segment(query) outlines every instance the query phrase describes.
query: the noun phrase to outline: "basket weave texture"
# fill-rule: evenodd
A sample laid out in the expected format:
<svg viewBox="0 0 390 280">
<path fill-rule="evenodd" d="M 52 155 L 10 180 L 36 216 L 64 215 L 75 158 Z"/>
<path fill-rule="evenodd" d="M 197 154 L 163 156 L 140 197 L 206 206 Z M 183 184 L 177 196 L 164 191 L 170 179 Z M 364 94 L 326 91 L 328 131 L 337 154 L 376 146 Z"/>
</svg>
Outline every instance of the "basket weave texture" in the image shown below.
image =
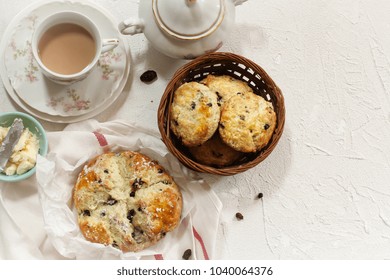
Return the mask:
<svg viewBox="0 0 390 280">
<path fill-rule="evenodd" d="M 168 84 L 161 99 L 158 110 L 158 126 L 163 141 L 171 153 L 183 164 L 194 171 L 226 176 L 233 175 L 243 172 L 257 165 L 269 156 L 276 146 L 283 132 L 285 120 L 285 110 L 284 99 L 281 91 L 268 74 L 258 65 L 252 61 L 236 54 L 223 52 L 216 52 L 204 55 L 197 58 L 183 66 L 176 72 L 171 80 Z M 266 147 L 255 153 L 247 154 L 232 166 L 222 167 L 217 167 L 209 166 L 196 162 L 191 156 L 186 147 L 182 145 L 180 140 L 174 135 L 170 128 L 170 110 L 174 95 L 175 90 L 184 83 L 192 81 L 200 81 L 210 74 L 217 75 L 229 75 L 236 79 L 244 81 L 253 89 L 254 93 L 261 96 L 266 100 L 272 102 L 277 118 L 277 124 L 273 135 Z"/>
</svg>

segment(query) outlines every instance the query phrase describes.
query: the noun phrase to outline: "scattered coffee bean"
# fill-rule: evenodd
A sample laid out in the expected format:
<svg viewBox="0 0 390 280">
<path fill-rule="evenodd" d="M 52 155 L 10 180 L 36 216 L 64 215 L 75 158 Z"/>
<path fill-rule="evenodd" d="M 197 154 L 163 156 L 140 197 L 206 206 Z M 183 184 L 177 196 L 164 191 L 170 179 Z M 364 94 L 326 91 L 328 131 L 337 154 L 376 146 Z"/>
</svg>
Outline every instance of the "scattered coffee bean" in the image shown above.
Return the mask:
<svg viewBox="0 0 390 280">
<path fill-rule="evenodd" d="M 257 197 L 260 199 L 263 198 L 263 193 L 259 193 Z"/>
<path fill-rule="evenodd" d="M 182 257 L 182 259 L 187 260 L 189 260 L 192 254 L 192 250 L 191 249 L 187 249 L 184 253 Z"/>
<path fill-rule="evenodd" d="M 140 76 L 140 80 L 145 83 L 150 83 L 154 81 L 157 77 L 157 73 L 156 72 L 152 70 L 149 70 L 145 72 Z"/>
<path fill-rule="evenodd" d="M 241 213 L 237 212 L 236 215 L 235 215 L 238 220 L 240 220 L 244 219 L 243 215 Z"/>
</svg>

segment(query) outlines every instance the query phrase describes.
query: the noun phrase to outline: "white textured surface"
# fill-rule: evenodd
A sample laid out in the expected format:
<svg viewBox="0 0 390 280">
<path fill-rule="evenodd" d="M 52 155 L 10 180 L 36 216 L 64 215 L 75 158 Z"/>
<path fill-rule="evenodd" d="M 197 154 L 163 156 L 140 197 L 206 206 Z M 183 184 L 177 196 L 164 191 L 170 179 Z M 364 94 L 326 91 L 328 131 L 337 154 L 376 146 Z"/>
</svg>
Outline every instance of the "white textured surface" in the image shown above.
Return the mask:
<svg viewBox="0 0 390 280">
<path fill-rule="evenodd" d="M 284 93 L 287 113 L 285 131 L 276 149 L 267 160 L 255 168 L 242 174 L 230 177 L 205 176 L 225 205 L 217 245 L 217 259 L 390 259 L 390 35 L 390 2 L 386 0 L 359 1 L 353 0 L 325 0 L 302 1 L 280 0 L 270 1 L 250 0 L 236 10 L 236 27 L 222 49 L 245 56 L 261 65 L 273 78 Z M 143 34 L 128 38 L 131 49 L 133 70 L 123 96 L 107 111 L 98 117 L 99 120 L 122 118 L 147 126 L 157 131 L 156 111 L 164 88 L 176 69 L 187 62 L 168 58 L 151 49 Z M 137 0 L 95 0 L 96 3 L 109 9 L 119 21 L 137 14 Z M 0 36 L 15 14 L 32 0 L 0 0 Z M 158 71 L 159 79 L 150 85 L 143 85 L 138 78 L 147 68 Z M 18 109 L 0 86 L 0 112 Z M 48 130 L 58 130 L 64 126 L 43 123 Z M 234 214 L 239 211 L 244 215 L 244 220 L 237 221 Z M 265 193 L 262 200 L 256 199 L 258 192 Z"/>
</svg>

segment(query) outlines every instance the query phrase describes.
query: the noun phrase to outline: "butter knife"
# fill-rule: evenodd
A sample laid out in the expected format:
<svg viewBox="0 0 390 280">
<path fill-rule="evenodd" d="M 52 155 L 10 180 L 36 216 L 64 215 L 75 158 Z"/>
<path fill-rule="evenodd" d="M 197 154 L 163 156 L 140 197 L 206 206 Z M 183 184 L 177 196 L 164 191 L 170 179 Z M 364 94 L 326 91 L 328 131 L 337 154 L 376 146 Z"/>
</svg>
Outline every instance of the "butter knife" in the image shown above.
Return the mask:
<svg viewBox="0 0 390 280">
<path fill-rule="evenodd" d="M 15 146 L 18 142 L 20 138 L 24 128 L 23 122 L 20 118 L 16 118 L 10 128 L 0 147 L 0 172 L 3 172 L 6 165 L 9 159 L 13 152 L 13 150 Z"/>
</svg>

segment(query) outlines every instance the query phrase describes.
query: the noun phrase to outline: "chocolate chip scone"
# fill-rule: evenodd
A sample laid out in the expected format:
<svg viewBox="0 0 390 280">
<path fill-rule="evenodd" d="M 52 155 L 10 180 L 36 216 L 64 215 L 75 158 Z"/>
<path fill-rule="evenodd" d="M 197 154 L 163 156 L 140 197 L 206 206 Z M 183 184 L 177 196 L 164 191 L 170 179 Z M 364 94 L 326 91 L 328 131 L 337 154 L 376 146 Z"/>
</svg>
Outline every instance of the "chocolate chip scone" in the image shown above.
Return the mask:
<svg viewBox="0 0 390 280">
<path fill-rule="evenodd" d="M 235 149 L 242 152 L 255 152 L 261 150 L 268 143 L 272 136 L 276 126 L 276 115 L 273 108 L 272 103 L 267 101 L 263 98 L 253 93 L 247 93 L 243 94 L 238 94 L 232 97 L 226 102 L 221 114 L 219 129 L 219 131 L 221 138 L 226 144 Z"/>
<path fill-rule="evenodd" d="M 183 145 L 190 147 L 200 145 L 210 139 L 218 127 L 220 113 L 220 109 L 217 103 L 217 95 L 205 85 L 195 82 L 190 82 L 182 85 L 175 91 L 170 113 L 170 126 L 174 134 L 182 141 Z"/>
<path fill-rule="evenodd" d="M 188 148 L 191 154 L 197 162 L 207 165 L 211 166 L 222 167 L 227 166 L 232 164 L 236 161 L 242 156 L 241 152 L 235 150 L 229 146 L 224 143 L 221 139 L 217 131 L 212 138 L 207 141 L 203 144 L 199 146 Z"/>
<path fill-rule="evenodd" d="M 217 76 L 213 75 L 209 75 L 200 82 L 204 84 L 217 94 L 218 98 L 218 105 L 222 107 L 225 102 L 238 93 L 253 92 L 249 85 L 245 82 L 234 78 L 230 76 L 226 75 Z"/>
<path fill-rule="evenodd" d="M 85 238 L 91 242 L 111 245 L 125 252 L 142 250 L 156 243 L 179 224 L 182 208 L 182 196 L 179 188 L 169 174 L 155 161 L 140 153 L 129 151 L 125 151 L 117 153 L 106 153 L 98 156 L 85 165 L 78 178 L 74 188 L 73 197 L 74 205 L 77 210 L 79 226 Z"/>
</svg>

